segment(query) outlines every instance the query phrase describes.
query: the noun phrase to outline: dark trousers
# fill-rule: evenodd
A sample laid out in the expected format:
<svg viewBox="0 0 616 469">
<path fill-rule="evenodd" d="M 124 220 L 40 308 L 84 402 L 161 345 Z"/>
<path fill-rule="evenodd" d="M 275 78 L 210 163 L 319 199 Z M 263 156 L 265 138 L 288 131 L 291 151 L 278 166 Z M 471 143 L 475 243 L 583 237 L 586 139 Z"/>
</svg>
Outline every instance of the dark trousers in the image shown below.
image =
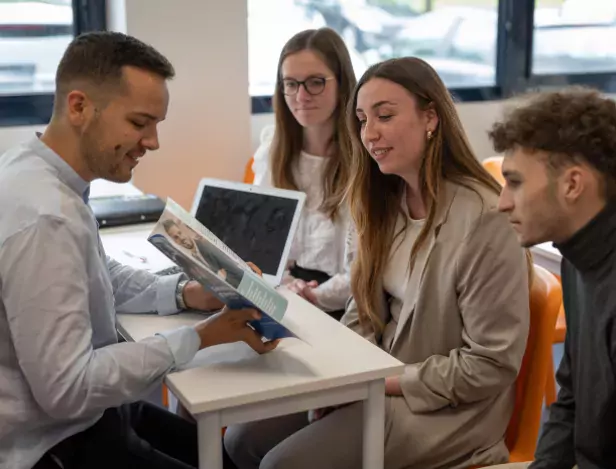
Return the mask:
<svg viewBox="0 0 616 469">
<path fill-rule="evenodd" d="M 293 277 L 302 280 L 306 282 L 316 281 L 319 285 L 327 281 L 331 278 L 327 273 L 321 271 L 303 268 L 294 263 L 289 272 Z M 345 310 L 344 309 L 326 313 L 338 320 L 340 320 L 344 314 Z"/>
<path fill-rule="evenodd" d="M 53 448 L 35 465 L 34 469 L 108 469 L 193 469 L 198 467 L 197 425 L 159 407 L 145 402 L 138 402 L 106 410 L 101 419 L 93 426 L 83 432 L 69 438 Z M 224 457 L 224 468 L 234 468 L 225 452 Z"/>
</svg>

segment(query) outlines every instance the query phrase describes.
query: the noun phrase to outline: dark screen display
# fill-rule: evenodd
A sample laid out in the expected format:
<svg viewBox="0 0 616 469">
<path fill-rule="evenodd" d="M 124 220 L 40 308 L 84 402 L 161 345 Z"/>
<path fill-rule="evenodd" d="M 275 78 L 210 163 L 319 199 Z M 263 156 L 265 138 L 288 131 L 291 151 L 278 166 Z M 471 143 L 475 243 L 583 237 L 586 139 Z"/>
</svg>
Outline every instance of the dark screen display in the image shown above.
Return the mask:
<svg viewBox="0 0 616 469">
<path fill-rule="evenodd" d="M 203 190 L 195 218 L 209 229 L 243 260 L 253 262 L 266 274 L 276 275 L 294 216 L 297 200 L 268 195 L 245 192 L 223 188 L 205 186 Z"/>
</svg>

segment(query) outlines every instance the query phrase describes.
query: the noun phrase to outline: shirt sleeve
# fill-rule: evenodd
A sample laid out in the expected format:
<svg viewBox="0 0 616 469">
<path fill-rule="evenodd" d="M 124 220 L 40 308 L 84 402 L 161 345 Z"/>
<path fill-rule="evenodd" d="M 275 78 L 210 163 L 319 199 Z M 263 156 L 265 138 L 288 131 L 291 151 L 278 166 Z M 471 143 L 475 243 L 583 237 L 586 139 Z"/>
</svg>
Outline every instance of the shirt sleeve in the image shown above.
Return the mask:
<svg viewBox="0 0 616 469">
<path fill-rule="evenodd" d="M 157 312 L 161 315 L 173 314 L 178 312 L 175 296 L 177 284 L 184 275 L 180 274 L 165 276 L 157 276 L 146 271 L 126 266 L 107 256 L 107 265 L 111 279 L 116 305 L 116 311 L 120 313 L 138 313 Z"/>
<path fill-rule="evenodd" d="M 83 227 L 73 225 L 66 219 L 44 215 L 34 224 L 24 228 L 5 241 L 0 248 L 0 277 L 3 281 L 1 295 L 6 311 L 15 354 L 34 397 L 44 411 L 53 417 L 61 419 L 75 419 L 93 415 L 111 407 L 115 407 L 138 398 L 173 367 L 185 364 L 176 362 L 168 341 L 178 340 L 180 334 L 191 335 L 181 331 L 172 334 L 170 339 L 163 336 L 151 337 L 138 342 L 100 344 L 97 349 L 93 346 L 94 334 L 89 304 L 91 291 L 87 265 L 92 260 L 87 257 L 91 234 Z M 115 314 L 111 310 L 108 316 L 97 317 L 97 328 L 115 334 Z M 188 355 L 177 357 L 187 359 Z"/>
<path fill-rule="evenodd" d="M 521 365 L 528 335 L 530 318 L 528 280 L 525 255 L 505 217 L 494 210 L 483 215 L 475 228 L 463 243 L 456 267 L 458 304 L 464 326 L 461 347 L 451 350 L 447 356 L 437 355 L 429 357 L 423 362 L 407 366 L 400 380 L 402 392 L 411 410 L 416 413 L 432 412 L 448 406 L 454 407 L 482 400 L 501 392 L 514 383 Z"/>
<path fill-rule="evenodd" d="M 317 300 L 317 306 L 325 311 L 336 311 L 344 309 L 351 295 L 351 268 L 357 249 L 357 236 L 352 224 L 349 224 L 346 230 L 345 240 L 343 272 L 337 274 L 333 276 L 327 281 L 320 285 L 314 290 Z"/>
<path fill-rule="evenodd" d="M 268 187 L 272 186 L 271 176 L 270 155 L 270 150 L 274 132 L 274 126 L 269 126 L 264 128 L 261 134 L 261 140 L 260 145 L 254 155 L 254 157 L 252 169 L 254 173 L 254 178 L 253 185 Z"/>
</svg>

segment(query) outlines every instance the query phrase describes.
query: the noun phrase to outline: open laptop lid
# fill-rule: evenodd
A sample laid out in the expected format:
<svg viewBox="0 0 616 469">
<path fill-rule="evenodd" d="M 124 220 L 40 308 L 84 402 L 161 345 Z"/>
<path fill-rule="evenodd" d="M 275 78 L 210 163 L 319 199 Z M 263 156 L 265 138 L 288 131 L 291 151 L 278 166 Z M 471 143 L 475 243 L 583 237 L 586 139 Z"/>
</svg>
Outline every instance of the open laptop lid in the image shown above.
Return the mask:
<svg viewBox="0 0 616 469">
<path fill-rule="evenodd" d="M 305 194 L 301 192 L 256 186 L 247 184 L 208 178 L 204 178 L 200 181 L 190 214 L 210 230 L 244 260 L 252 262 L 262 269 L 264 278 L 273 286 L 280 285 L 286 268 L 291 247 L 305 200 Z"/>
</svg>

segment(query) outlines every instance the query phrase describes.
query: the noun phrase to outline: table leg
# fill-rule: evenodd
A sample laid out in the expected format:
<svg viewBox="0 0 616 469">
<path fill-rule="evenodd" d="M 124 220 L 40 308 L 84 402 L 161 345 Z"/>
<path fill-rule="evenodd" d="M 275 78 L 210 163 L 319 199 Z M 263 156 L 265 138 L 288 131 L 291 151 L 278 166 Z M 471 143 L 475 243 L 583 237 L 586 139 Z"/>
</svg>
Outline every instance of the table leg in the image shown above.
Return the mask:
<svg viewBox="0 0 616 469">
<path fill-rule="evenodd" d="M 221 420 L 219 412 L 210 412 L 196 416 L 198 427 L 199 469 L 223 469 L 223 458 L 221 434 Z"/>
<path fill-rule="evenodd" d="M 379 380 L 368 383 L 368 398 L 364 401 L 363 432 L 363 469 L 383 469 L 384 465 L 384 453 L 385 399 L 385 384 L 384 380 Z"/>
</svg>

